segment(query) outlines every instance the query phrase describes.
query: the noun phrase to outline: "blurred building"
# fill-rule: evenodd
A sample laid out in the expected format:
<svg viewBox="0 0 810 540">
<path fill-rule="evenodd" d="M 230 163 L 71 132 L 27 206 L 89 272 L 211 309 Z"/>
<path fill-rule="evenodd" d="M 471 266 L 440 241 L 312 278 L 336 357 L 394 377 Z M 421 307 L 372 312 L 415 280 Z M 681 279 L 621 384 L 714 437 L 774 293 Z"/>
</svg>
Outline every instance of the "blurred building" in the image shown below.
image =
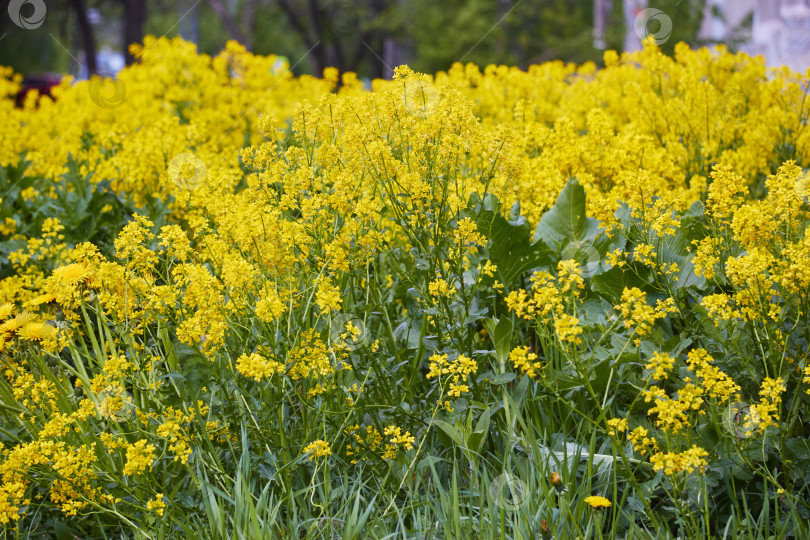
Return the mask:
<svg viewBox="0 0 810 540">
<path fill-rule="evenodd" d="M 763 55 L 770 66 L 786 65 L 797 71 L 805 72 L 810 66 L 810 0 L 706 0 L 706 10 L 698 37 L 702 43 L 726 43 L 737 49 L 753 55 Z M 645 0 L 623 0 L 627 31 L 625 43 L 625 50 L 638 50 L 647 23 L 638 19 L 649 16 L 650 4 L 656 4 Z M 595 0 L 595 6 L 600 7 L 606 0 Z M 670 20 L 673 26 L 678 24 L 678 20 Z"/>
<path fill-rule="evenodd" d="M 753 10 L 753 28 L 750 42 L 742 46 L 741 49 L 752 54 L 763 54 L 770 65 L 787 65 L 795 70 L 804 72 L 810 67 L 810 0 L 755 0 Z M 726 4 L 743 4 L 746 2 L 726 0 Z"/>
</svg>

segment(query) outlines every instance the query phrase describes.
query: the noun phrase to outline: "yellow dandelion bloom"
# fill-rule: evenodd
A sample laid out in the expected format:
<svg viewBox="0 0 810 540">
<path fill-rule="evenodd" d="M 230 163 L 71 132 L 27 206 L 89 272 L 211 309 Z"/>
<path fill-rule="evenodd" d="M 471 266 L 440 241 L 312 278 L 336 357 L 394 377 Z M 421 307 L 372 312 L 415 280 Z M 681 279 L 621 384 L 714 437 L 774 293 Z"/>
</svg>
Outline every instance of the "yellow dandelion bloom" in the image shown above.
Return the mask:
<svg viewBox="0 0 810 540">
<path fill-rule="evenodd" d="M 604 497 L 600 496 L 592 496 L 594 495 L 584 498 L 586 503 L 595 509 L 607 508 L 611 506 L 612 504 L 610 500 Z"/>
<path fill-rule="evenodd" d="M 15 307 L 13 303 L 7 303 L 0 305 L 0 320 L 3 320 L 9 317 L 13 314 Z"/>
<path fill-rule="evenodd" d="M 33 341 L 43 341 L 54 337 L 57 333 L 57 329 L 54 327 L 45 323 L 35 322 L 31 322 L 19 329 L 18 334 L 22 339 Z"/>
<path fill-rule="evenodd" d="M 84 265 L 77 263 L 73 263 L 68 265 L 57 268 L 53 273 L 53 276 L 55 280 L 63 283 L 73 285 L 83 281 L 89 277 L 90 273 Z"/>
</svg>

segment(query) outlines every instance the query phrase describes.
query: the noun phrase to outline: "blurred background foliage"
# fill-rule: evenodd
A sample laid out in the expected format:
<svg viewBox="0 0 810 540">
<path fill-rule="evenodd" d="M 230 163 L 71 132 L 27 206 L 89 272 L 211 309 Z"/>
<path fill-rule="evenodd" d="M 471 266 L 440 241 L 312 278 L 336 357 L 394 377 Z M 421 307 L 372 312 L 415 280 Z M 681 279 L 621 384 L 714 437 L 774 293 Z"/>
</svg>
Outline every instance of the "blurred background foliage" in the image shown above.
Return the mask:
<svg viewBox="0 0 810 540">
<path fill-rule="evenodd" d="M 174 0 L 64 0 L 47 3 L 47 16 L 42 26 L 32 31 L 17 27 L 6 14 L 10 0 L 0 0 L 0 65 L 9 65 L 19 72 L 68 72 L 84 78 L 89 73 L 111 74 L 132 58 L 124 58 L 125 43 L 140 41 L 145 34 L 179 36 L 196 43 L 202 53 L 217 54 L 228 39 L 236 39 L 254 53 L 286 56 L 296 73 L 320 74 L 326 65 L 357 72 L 361 77 L 390 77 L 393 67 L 406 63 L 417 71 L 431 73 L 449 68 L 454 61 L 472 62 L 479 65 L 498 64 L 525 66 L 555 59 L 578 62 L 601 61 L 603 48 L 623 50 L 627 28 L 626 0 L 430 0 Z M 706 0 L 651 0 L 648 5 L 668 13 L 674 22 L 671 39 L 661 46 L 668 53 L 679 40 L 696 45 Z M 595 9 L 599 6 L 605 15 L 603 43 L 594 42 Z"/>
</svg>

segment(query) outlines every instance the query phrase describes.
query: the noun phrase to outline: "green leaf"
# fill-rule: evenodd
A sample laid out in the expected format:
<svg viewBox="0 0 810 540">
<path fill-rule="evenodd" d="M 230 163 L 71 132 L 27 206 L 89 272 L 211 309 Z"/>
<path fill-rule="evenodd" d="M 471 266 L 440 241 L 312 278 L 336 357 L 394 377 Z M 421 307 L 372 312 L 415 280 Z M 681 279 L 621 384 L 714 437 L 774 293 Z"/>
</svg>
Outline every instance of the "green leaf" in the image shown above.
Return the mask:
<svg viewBox="0 0 810 540">
<path fill-rule="evenodd" d="M 500 214 L 500 203 L 493 202 L 494 197 L 488 195 L 484 207 L 476 218 L 476 224 L 480 233 L 487 237 L 490 241 L 488 253 L 490 259 L 497 267 L 500 280 L 507 288 L 511 288 L 519 277 L 534 268 L 551 264 L 551 251 L 543 241 L 531 242 L 531 227 L 523 216 L 519 216 L 515 221 L 509 221 Z"/>
<path fill-rule="evenodd" d="M 486 439 L 486 436 L 488 432 L 491 418 L 491 412 L 488 407 L 480 416 L 475 429 L 468 437 L 467 442 L 467 447 L 476 452 L 480 452 Z"/>
<path fill-rule="evenodd" d="M 623 289 L 636 287 L 642 289 L 652 282 L 652 275 L 649 269 L 645 266 L 635 262 L 630 262 L 626 271 L 616 265 L 607 271 L 600 274 L 596 275 L 591 278 L 591 287 L 593 291 L 601 295 L 612 302 L 616 303 L 620 300 Z"/>
<path fill-rule="evenodd" d="M 606 234 L 601 222 L 594 218 L 586 216 L 586 196 L 583 187 L 573 177 L 563 189 L 554 205 L 541 219 L 535 230 L 534 239 L 542 242 L 551 247 L 556 260 L 574 260 L 579 263 L 584 277 L 592 277 L 606 272 L 608 268 L 605 258 L 606 254 L 611 251 L 624 249 L 627 240 L 622 234 L 617 234 L 612 238 Z"/>
<path fill-rule="evenodd" d="M 561 192 L 554 206 L 544 214 L 535 230 L 534 239 L 543 241 L 546 245 L 556 247 L 559 252 L 568 243 L 574 241 L 585 241 L 595 239 L 598 234 L 599 226 L 598 220 L 586 217 L 586 198 L 584 189 L 575 178 L 571 178 Z"/>
<path fill-rule="evenodd" d="M 786 441 L 786 446 L 789 451 L 789 453 L 794 459 L 801 460 L 810 460 L 810 443 L 805 439 L 797 438 L 793 438 Z"/>
<path fill-rule="evenodd" d="M 442 420 L 437 419 L 433 421 L 433 424 L 446 434 L 451 440 L 459 446 L 464 446 L 464 439 L 461 432 L 454 426 L 447 422 Z"/>
<path fill-rule="evenodd" d="M 674 263 L 678 265 L 678 270 L 677 281 L 671 285 L 676 290 L 686 287 L 692 287 L 703 288 L 706 284 L 706 279 L 697 275 L 692 261 L 692 257 L 688 252 L 686 246 L 688 243 L 687 231 L 680 229 L 674 239 L 663 242 L 659 254 L 659 261 L 664 264 L 670 265 Z"/>
<path fill-rule="evenodd" d="M 512 372 L 508 372 L 504 373 L 499 373 L 489 378 L 489 384 L 493 386 L 501 385 L 512 381 L 517 377 L 516 373 Z"/>
<path fill-rule="evenodd" d="M 496 321 L 492 319 L 488 319 L 484 322 L 487 331 L 491 338 L 495 347 L 495 356 L 499 363 L 506 363 L 510 352 L 513 327 L 511 320 L 503 316 L 500 320 Z"/>
</svg>

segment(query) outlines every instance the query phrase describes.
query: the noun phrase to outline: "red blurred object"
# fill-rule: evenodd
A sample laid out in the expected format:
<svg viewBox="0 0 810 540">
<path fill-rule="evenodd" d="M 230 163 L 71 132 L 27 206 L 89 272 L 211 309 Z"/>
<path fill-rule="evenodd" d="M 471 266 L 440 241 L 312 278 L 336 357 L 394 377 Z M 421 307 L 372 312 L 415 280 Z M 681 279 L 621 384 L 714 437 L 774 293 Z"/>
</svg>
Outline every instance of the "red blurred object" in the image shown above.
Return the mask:
<svg viewBox="0 0 810 540">
<path fill-rule="evenodd" d="M 37 90 L 41 96 L 47 95 L 52 98 L 51 89 L 59 84 L 63 75 L 56 73 L 37 73 L 24 76 L 20 89 L 16 97 L 16 104 L 18 107 L 22 106 L 27 93 L 33 90 Z"/>
</svg>

